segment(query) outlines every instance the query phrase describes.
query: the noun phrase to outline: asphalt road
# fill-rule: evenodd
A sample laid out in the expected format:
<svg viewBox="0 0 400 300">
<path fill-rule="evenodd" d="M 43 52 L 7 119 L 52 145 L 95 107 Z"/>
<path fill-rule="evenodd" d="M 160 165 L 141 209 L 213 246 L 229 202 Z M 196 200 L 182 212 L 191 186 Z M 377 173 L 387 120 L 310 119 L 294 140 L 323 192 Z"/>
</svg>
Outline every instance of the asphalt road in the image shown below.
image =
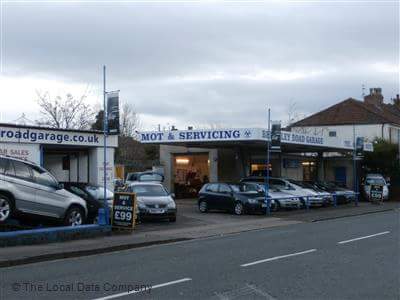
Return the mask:
<svg viewBox="0 0 400 300">
<path fill-rule="evenodd" d="M 157 246 L 86 257 L 39 263 L 9 268 L 0 269 L 1 289 L 0 299 L 62 299 L 66 298 L 81 299 L 282 299 L 400 299 L 400 266 L 399 211 L 386 212 L 312 223 L 307 223 L 242 233 L 238 234 Z"/>
</svg>

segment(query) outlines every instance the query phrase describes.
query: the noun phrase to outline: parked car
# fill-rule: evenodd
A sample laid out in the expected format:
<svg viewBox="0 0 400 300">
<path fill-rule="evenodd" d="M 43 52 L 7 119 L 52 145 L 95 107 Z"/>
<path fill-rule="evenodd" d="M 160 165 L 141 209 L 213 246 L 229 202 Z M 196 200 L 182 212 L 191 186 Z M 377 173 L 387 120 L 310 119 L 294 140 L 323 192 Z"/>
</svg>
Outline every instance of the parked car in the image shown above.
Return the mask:
<svg viewBox="0 0 400 300">
<path fill-rule="evenodd" d="M 312 183 L 314 186 L 332 194 L 336 196 L 336 203 L 339 204 L 346 204 L 352 201 L 355 201 L 355 195 L 354 191 L 341 187 L 337 186 L 335 183 L 331 182 L 324 182 L 320 181 L 318 182 Z"/>
<path fill-rule="evenodd" d="M 371 185 L 379 185 L 383 186 L 383 199 L 384 201 L 389 199 L 389 188 L 390 184 L 386 182 L 385 178 L 382 175 L 378 174 L 367 174 L 362 185 L 362 189 L 361 189 L 363 197 L 368 201 L 370 201 L 370 197 Z"/>
<path fill-rule="evenodd" d="M 84 223 L 88 212 L 85 200 L 65 190 L 49 172 L 43 168 L 33 163 L 5 156 L 0 156 L 0 222 L 6 222 L 11 216 L 19 217 L 25 214 L 40 217 L 56 219 L 60 221 L 65 225 L 77 226 Z"/>
<path fill-rule="evenodd" d="M 282 191 L 277 187 L 273 185 L 270 185 L 268 194 L 269 196 L 273 201 L 275 205 L 271 209 L 276 211 L 282 209 L 282 208 L 287 209 L 299 209 L 301 206 L 301 202 L 299 197 L 295 197 L 292 195 L 288 193 L 286 193 Z M 264 191 L 265 191 L 265 185 L 259 184 L 260 188 Z M 249 182 L 246 184 L 250 184 Z"/>
<path fill-rule="evenodd" d="M 321 189 L 307 182 L 303 181 L 291 180 L 288 181 L 306 190 L 308 190 L 314 193 L 322 199 L 322 201 L 314 201 L 314 203 L 310 203 L 312 207 L 313 206 L 326 206 L 332 204 L 333 204 L 333 196 L 332 194 Z"/>
<path fill-rule="evenodd" d="M 237 183 L 206 183 L 200 190 L 198 196 L 198 205 L 200 212 L 204 213 L 210 210 L 220 210 L 232 212 L 237 215 L 241 215 L 247 213 L 256 213 L 258 212 L 265 213 L 266 208 L 265 195 L 258 185 L 243 183 L 235 184 Z M 271 208 L 275 209 L 276 206 L 275 201 L 271 200 Z"/>
<path fill-rule="evenodd" d="M 162 184 L 154 182 L 134 182 L 127 187 L 126 191 L 130 192 L 135 193 L 137 198 L 138 216 L 141 220 L 148 218 L 169 219 L 170 222 L 176 222 L 177 209 L 176 204 L 174 200 L 174 195 L 169 193 Z"/>
<path fill-rule="evenodd" d="M 295 197 L 299 198 L 302 206 L 305 207 L 307 198 L 309 206 L 321 206 L 325 204 L 324 199 L 315 192 L 311 190 L 303 188 L 295 184 L 291 183 L 288 179 L 278 178 L 269 178 L 269 185 L 274 187 L 274 189 L 291 195 Z M 252 177 L 243 178 L 240 182 L 254 182 L 265 183 L 265 177 L 260 177 L 250 176 Z"/>
<path fill-rule="evenodd" d="M 144 172 L 138 172 L 128 173 L 126 179 L 125 184 L 128 185 L 131 183 L 136 182 L 163 182 L 165 177 L 161 174 L 156 172 L 150 171 L 146 171 Z"/>
<path fill-rule="evenodd" d="M 99 208 L 104 208 L 104 191 L 103 187 L 89 184 L 85 183 L 63 183 L 65 189 L 74 194 L 80 197 L 86 201 L 87 208 L 88 210 L 87 223 L 97 223 L 98 213 Z M 107 203 L 110 210 L 112 210 L 113 198 L 114 194 L 110 190 L 106 189 L 107 197 Z"/>
</svg>

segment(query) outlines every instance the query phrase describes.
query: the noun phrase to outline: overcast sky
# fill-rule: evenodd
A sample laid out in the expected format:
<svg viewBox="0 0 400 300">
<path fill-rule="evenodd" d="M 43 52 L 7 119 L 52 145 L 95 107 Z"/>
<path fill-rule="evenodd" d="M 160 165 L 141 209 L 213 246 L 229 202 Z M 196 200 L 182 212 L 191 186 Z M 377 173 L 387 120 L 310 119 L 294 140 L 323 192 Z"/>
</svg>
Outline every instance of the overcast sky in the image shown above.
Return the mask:
<svg viewBox="0 0 400 300">
<path fill-rule="evenodd" d="M 21 3 L 5 2 L 2 6 L 2 27 L 1 117 L 1 121 L 13 121 L 24 112 L 30 120 L 38 117 L 35 90 L 48 91 L 53 95 L 69 92 L 79 97 L 89 87 L 91 103 L 101 103 L 102 65 L 107 65 L 108 89 L 121 91 L 121 100 L 133 103 L 142 120 L 143 129 L 155 129 L 159 123 L 163 126 L 175 124 L 180 129 L 192 125 L 196 127 L 215 125 L 231 127 L 266 126 L 267 106 L 272 109 L 272 119 L 287 121 L 289 107 L 295 102 L 297 114 L 311 114 L 349 97 L 361 98 L 362 87 L 382 87 L 386 101 L 399 92 L 399 4 L 395 2 L 357 3 L 324 2 L 316 3 L 284 3 L 270 2 L 249 4 L 212 2 L 202 3 L 87 3 L 40 3 Z"/>
</svg>

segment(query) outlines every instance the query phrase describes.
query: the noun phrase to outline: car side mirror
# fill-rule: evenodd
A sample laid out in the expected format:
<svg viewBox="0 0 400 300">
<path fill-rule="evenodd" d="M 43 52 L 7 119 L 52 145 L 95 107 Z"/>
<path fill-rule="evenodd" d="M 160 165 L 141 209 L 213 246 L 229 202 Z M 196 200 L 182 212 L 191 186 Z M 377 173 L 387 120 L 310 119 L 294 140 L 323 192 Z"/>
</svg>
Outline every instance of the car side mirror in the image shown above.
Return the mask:
<svg viewBox="0 0 400 300">
<path fill-rule="evenodd" d="M 56 185 L 56 189 L 59 190 L 65 189 L 64 188 L 64 184 L 63 183 L 59 183 Z"/>
<path fill-rule="evenodd" d="M 388 187 L 392 184 L 389 183 L 387 183 L 386 186 Z"/>
<path fill-rule="evenodd" d="M 171 193 L 170 195 L 174 200 L 176 196 L 175 193 Z"/>
</svg>

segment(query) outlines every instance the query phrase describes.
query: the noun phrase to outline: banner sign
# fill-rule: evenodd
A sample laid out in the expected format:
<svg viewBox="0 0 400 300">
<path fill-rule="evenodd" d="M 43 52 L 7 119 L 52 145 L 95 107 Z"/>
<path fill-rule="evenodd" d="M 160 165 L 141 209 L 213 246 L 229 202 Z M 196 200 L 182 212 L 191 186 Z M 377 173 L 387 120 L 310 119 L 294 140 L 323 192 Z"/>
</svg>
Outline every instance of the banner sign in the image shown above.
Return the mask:
<svg viewBox="0 0 400 300">
<path fill-rule="evenodd" d="M 112 221 L 111 223 L 113 228 L 133 229 L 135 224 L 136 216 L 136 195 L 133 193 L 119 192 L 115 192 L 114 195 L 112 215 Z"/>
<path fill-rule="evenodd" d="M 271 134 L 271 148 L 270 146 L 271 151 L 278 152 L 282 151 L 281 150 L 281 123 L 279 122 L 274 122 L 272 123 Z"/>
<path fill-rule="evenodd" d="M 193 130 L 152 131 L 139 132 L 139 138 L 141 143 L 158 144 L 188 143 L 193 142 L 197 143 L 237 141 L 258 141 L 262 142 L 271 141 L 272 131 L 271 132 L 262 128 L 231 128 L 227 129 L 215 129 Z M 280 144 L 294 144 L 310 146 L 325 147 L 349 150 L 353 150 L 354 148 L 352 141 L 345 142 L 339 139 L 330 139 L 325 136 L 297 133 L 298 132 L 280 131 L 280 125 L 276 124 L 275 131 L 278 135 L 275 135 L 274 139 L 277 147 Z M 369 148 L 365 151 L 373 151 L 373 147 L 372 144 L 368 144 Z"/>
<path fill-rule="evenodd" d="M 119 134 L 120 130 L 119 117 L 119 93 L 117 92 L 112 92 L 107 94 L 107 110 L 108 130 L 108 134 Z"/>
<path fill-rule="evenodd" d="M 355 154 L 357 158 L 362 158 L 364 155 L 364 137 L 357 137 L 356 142 L 355 150 L 356 152 Z"/>
<path fill-rule="evenodd" d="M 383 186 L 381 185 L 371 185 L 370 194 L 370 199 L 373 200 L 382 201 L 383 199 Z"/>
</svg>

